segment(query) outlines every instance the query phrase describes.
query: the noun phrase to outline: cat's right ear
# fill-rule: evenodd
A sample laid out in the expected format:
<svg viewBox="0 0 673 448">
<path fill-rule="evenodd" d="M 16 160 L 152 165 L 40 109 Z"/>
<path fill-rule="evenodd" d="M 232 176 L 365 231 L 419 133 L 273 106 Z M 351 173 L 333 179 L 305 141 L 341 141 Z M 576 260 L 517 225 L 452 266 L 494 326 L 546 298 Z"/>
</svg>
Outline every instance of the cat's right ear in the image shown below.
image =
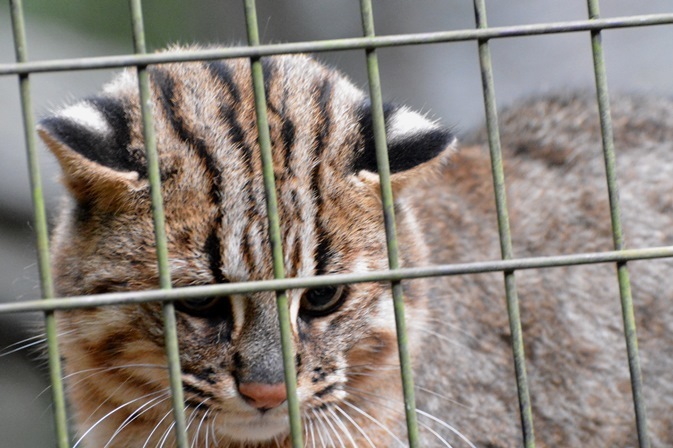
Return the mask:
<svg viewBox="0 0 673 448">
<path fill-rule="evenodd" d="M 391 182 L 394 191 L 400 191 L 413 185 L 418 182 L 432 177 L 432 173 L 439 173 L 441 169 L 448 161 L 455 148 L 456 138 L 452 131 L 405 106 L 385 103 L 383 109 Z M 361 179 L 373 185 L 378 185 L 379 181 L 371 103 L 367 99 L 358 109 L 359 121 L 364 143 L 356 154 L 353 164 L 353 169 Z"/>
<path fill-rule="evenodd" d="M 38 126 L 38 133 L 52 153 L 56 156 L 63 173 L 63 182 L 77 201 L 105 208 L 117 207 L 126 200 L 131 193 L 143 187 L 146 170 L 142 151 L 132 151 L 129 147 L 131 136 L 125 108 L 123 102 L 117 99 L 106 97 L 93 97 L 77 103 L 41 120 Z"/>
</svg>

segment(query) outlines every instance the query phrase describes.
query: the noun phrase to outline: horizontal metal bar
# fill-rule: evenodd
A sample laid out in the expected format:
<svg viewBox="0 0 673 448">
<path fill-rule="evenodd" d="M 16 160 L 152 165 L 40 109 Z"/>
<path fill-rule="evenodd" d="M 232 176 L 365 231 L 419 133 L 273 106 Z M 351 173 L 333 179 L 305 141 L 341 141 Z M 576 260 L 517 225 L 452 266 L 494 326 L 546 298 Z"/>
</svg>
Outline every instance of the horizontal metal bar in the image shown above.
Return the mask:
<svg viewBox="0 0 673 448">
<path fill-rule="evenodd" d="M 261 291 L 276 291 L 334 285 L 384 281 L 389 282 L 430 277 L 447 276 L 568 266 L 665 258 L 673 258 L 673 246 L 566 255 L 440 265 L 361 273 L 335 274 L 315 277 L 293 278 L 213 285 L 195 286 L 165 290 L 111 293 L 97 295 L 60 298 L 48 301 L 34 300 L 16 303 L 0 304 L 0 314 L 19 312 L 61 310 L 125 304 L 143 303 L 155 301 L 171 301 L 200 298 L 205 296 L 243 294 Z"/>
<path fill-rule="evenodd" d="M 252 47 L 237 47 L 156 53 L 143 55 L 128 55 L 37 61 L 33 62 L 0 64 L 0 75 L 115 68 L 130 66 L 158 64 L 162 63 L 266 56 L 277 54 L 306 53 L 427 44 L 514 37 L 610 29 L 673 24 L 673 14 L 644 15 L 599 19 L 487 28 L 384 36 L 349 38 L 317 41 L 263 45 Z"/>
</svg>

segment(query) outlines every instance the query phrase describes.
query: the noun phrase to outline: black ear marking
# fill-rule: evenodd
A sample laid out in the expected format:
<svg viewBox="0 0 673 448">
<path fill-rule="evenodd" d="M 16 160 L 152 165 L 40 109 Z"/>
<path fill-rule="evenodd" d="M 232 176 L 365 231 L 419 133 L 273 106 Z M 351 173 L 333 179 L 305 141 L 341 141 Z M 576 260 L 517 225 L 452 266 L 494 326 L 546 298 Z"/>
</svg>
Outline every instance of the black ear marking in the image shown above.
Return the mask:
<svg viewBox="0 0 673 448">
<path fill-rule="evenodd" d="M 443 128 L 419 114 L 403 106 L 385 103 L 383 107 L 384 112 L 390 169 L 393 174 L 411 169 L 438 156 L 454 141 L 455 137 L 450 130 Z M 356 154 L 353 165 L 354 172 L 362 170 L 377 172 L 377 167 L 374 135 L 370 100 L 365 100 L 358 111 L 360 127 L 364 142 L 362 150 Z"/>
<path fill-rule="evenodd" d="M 357 154 L 354 163 L 354 171 L 357 172 L 363 170 L 374 172 L 378 171 L 377 167 L 373 122 L 371 111 L 371 103 L 368 98 L 361 106 L 358 112 L 360 127 L 364 142 L 364 146 L 361 152 Z M 384 103 L 383 107 L 385 120 L 397 107 L 389 103 Z M 392 170 L 392 162 L 391 164 L 391 172 Z M 389 146 L 389 153 L 391 152 Z"/>
<path fill-rule="evenodd" d="M 104 96 L 94 96 L 70 106 L 50 117 L 43 118 L 40 122 L 40 127 L 54 139 L 81 155 L 94 162 L 117 171 L 138 172 L 140 177 L 146 177 L 146 168 L 142 151 L 133 151 L 129 150 L 130 138 L 130 132 L 125 105 L 121 100 Z"/>
</svg>

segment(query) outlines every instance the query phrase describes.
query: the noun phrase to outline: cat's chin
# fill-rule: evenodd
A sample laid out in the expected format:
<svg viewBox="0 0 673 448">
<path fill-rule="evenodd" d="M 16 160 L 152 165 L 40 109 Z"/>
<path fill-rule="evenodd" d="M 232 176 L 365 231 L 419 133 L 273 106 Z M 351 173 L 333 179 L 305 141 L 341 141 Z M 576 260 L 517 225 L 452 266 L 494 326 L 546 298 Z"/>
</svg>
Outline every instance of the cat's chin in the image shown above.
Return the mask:
<svg viewBox="0 0 673 448">
<path fill-rule="evenodd" d="M 244 418 L 231 418 L 219 420 L 216 431 L 225 437 L 238 442 L 259 442 L 272 441 L 275 439 L 281 439 L 289 433 L 289 424 L 287 415 L 271 415 L 265 414 L 258 417 Z"/>
</svg>

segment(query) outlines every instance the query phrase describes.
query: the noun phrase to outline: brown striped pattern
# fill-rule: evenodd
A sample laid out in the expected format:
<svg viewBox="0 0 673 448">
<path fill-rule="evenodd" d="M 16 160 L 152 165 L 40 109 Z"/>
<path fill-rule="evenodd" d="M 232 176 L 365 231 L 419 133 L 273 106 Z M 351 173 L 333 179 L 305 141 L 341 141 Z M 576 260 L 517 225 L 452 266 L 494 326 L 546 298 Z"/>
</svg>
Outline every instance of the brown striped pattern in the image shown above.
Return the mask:
<svg viewBox="0 0 673 448">
<path fill-rule="evenodd" d="M 274 275 L 267 232 L 267 217 L 249 60 L 216 61 L 152 66 L 150 71 L 171 268 L 175 286 L 184 286 L 267 279 Z M 306 56 L 262 58 L 281 227 L 287 274 L 295 277 L 386 268 L 387 260 L 376 176 L 354 171 L 364 151 L 371 151 L 371 126 L 362 124 L 365 95 L 340 74 Z M 81 199 L 69 219 L 66 213 L 56 232 L 54 254 L 60 295 L 155 288 L 157 277 L 148 189 L 144 174 L 123 173 L 116 161 L 122 160 L 130 170 L 145 160 L 136 156 L 143 146 L 136 82 L 131 72 L 124 73 L 104 89 L 107 100 L 87 100 L 98 112 L 80 121 L 76 108 L 46 120 L 45 126 L 67 151 L 58 155 L 66 177 L 85 174 L 88 182 L 105 184 L 105 188 L 74 191 Z M 238 392 L 240 383 L 276 384 L 284 380 L 274 293 L 258 293 L 241 296 L 177 303 L 177 316 L 186 403 L 198 420 L 207 413 L 223 446 L 250 446 L 242 440 L 256 440 L 255 446 L 265 447 L 287 438 L 284 407 L 261 412 L 250 406 Z M 399 393 L 394 375 L 378 374 L 370 385 L 365 376 L 350 375 L 352 363 L 395 363 L 395 343 L 388 287 L 382 283 L 346 287 L 340 302 L 328 315 L 305 313 L 300 305 L 304 291 L 289 291 L 297 355 L 298 385 L 308 420 L 347 397 L 367 412 L 374 412 L 370 404 L 349 395 L 347 386 L 385 388 L 393 395 Z M 61 331 L 76 330 L 64 339 L 67 372 L 102 366 L 112 368 L 95 380 L 73 381 L 70 387 L 79 432 L 87 431 L 90 413 L 97 419 L 121 404 L 152 393 L 161 394 L 166 385 L 160 305 L 151 303 L 140 307 L 123 307 L 70 313 L 61 321 Z M 88 446 L 103 446 L 129 415 L 141 415 L 116 436 L 114 446 L 141 446 L 148 437 L 155 445 L 158 437 L 148 435 L 170 406 L 166 399 L 143 414 L 141 407 L 155 396 L 149 395 L 98 426 L 83 442 Z M 94 143 L 87 133 L 77 133 L 84 124 L 96 138 L 104 138 L 106 127 L 116 128 L 118 138 L 99 148 L 114 152 L 92 155 L 83 149 Z M 79 143 L 71 146 L 59 129 L 75 132 Z M 386 446 L 391 436 L 370 434 Z M 415 247 L 404 261 L 409 264 L 418 254 Z M 354 421 L 365 426 L 365 417 L 354 415 Z M 423 295 L 421 286 L 409 294 Z M 79 165 L 72 170 L 71 158 Z"/>
</svg>

